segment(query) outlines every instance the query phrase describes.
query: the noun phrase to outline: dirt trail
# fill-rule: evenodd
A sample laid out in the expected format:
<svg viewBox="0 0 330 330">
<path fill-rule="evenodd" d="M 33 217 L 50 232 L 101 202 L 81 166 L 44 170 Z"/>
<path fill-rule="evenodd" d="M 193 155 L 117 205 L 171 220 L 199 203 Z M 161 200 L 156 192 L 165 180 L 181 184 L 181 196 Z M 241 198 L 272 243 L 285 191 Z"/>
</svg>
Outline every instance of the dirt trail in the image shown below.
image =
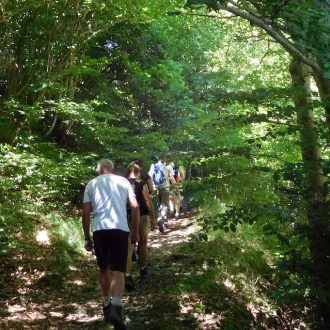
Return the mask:
<svg viewBox="0 0 330 330">
<path fill-rule="evenodd" d="M 73 262 L 63 282 L 55 277 L 50 279 L 52 283 L 52 288 L 43 283 L 35 284 L 42 274 L 37 267 L 40 262 L 47 262 L 47 251 L 40 250 L 39 256 L 30 257 L 24 256 L 16 256 L 18 265 L 21 259 L 22 266 L 16 268 L 15 279 L 15 291 L 1 297 L 0 303 L 4 302 L 1 311 L 0 329 L 112 329 L 111 325 L 104 324 L 101 309 L 101 297 L 97 280 L 98 272 L 94 256 L 90 254 Z M 136 280 L 137 290 L 129 294 L 125 293 L 123 299 L 125 317 L 128 329 L 195 329 L 199 327 L 188 313 L 181 313 L 178 297 L 178 289 L 175 282 L 186 270 L 185 262 L 181 257 L 179 261 L 175 259 L 175 251 L 189 240 L 188 236 L 196 230 L 195 222 L 193 217 L 185 217 L 176 221 L 169 221 L 169 227 L 163 236 L 158 231 L 150 234 L 149 249 L 149 278 L 140 282 L 138 272 L 138 264 L 133 263 L 133 275 Z M 53 283 L 59 281 L 58 288 L 54 288 Z"/>
</svg>

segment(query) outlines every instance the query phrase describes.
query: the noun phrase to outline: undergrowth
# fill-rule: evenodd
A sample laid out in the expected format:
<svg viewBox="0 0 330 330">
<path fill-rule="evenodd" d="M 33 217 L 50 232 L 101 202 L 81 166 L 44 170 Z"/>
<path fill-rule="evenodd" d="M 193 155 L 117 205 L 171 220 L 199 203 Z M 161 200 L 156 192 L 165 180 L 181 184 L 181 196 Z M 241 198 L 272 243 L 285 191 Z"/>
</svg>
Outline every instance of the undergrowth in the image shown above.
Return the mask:
<svg viewBox="0 0 330 330">
<path fill-rule="evenodd" d="M 208 241 L 193 241 L 181 248 L 179 252 L 185 256 L 186 260 L 191 262 L 192 271 L 179 282 L 181 305 L 194 305 L 193 311 L 199 309 L 205 313 L 220 312 L 220 323 L 222 329 L 256 329 L 287 328 L 285 327 L 302 329 L 312 321 L 308 315 L 308 299 L 306 299 L 306 286 L 310 285 L 302 276 L 294 275 L 289 276 L 281 267 L 283 256 L 279 251 L 279 240 L 275 237 L 264 237 L 260 227 L 243 224 L 237 228 L 236 232 L 215 231 L 210 234 Z M 295 290 L 295 297 L 282 296 L 288 292 Z M 283 286 L 283 277 L 285 272 L 285 286 Z M 301 300 L 296 300 L 298 295 Z"/>
</svg>

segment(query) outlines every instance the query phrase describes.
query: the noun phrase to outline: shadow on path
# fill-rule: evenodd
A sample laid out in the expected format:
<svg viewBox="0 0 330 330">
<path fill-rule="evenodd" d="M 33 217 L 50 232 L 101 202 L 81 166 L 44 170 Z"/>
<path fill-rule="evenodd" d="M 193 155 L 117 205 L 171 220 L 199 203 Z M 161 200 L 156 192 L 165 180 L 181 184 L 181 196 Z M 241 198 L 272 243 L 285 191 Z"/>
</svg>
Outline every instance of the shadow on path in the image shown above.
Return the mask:
<svg viewBox="0 0 330 330">
<path fill-rule="evenodd" d="M 183 217 L 182 219 L 170 221 L 168 229 L 162 235 L 158 231 L 150 234 L 149 249 L 149 277 L 143 281 L 139 279 L 137 262 L 133 264 L 133 273 L 137 286 L 136 291 L 123 294 L 124 312 L 128 330 L 163 329 L 177 330 L 186 329 L 235 329 L 235 319 L 245 320 L 240 329 L 255 329 L 256 318 L 247 307 L 241 295 L 232 288 L 231 284 L 219 279 L 217 274 L 203 269 L 204 256 L 199 255 L 201 250 L 190 250 L 189 235 L 198 230 L 194 217 Z M 11 276 L 6 278 L 12 290 L 0 297 L 3 306 L 0 310 L 1 316 L 0 329 L 114 329 L 103 322 L 101 296 L 98 283 L 98 271 L 94 255 L 89 254 L 73 259 L 65 278 L 57 283 L 53 278 L 46 284 L 40 286 L 40 280 L 46 274 L 52 272 L 52 265 L 48 263 L 50 248 L 44 247 L 35 255 L 16 256 L 9 260 L 3 272 L 8 275 L 8 270 Z M 227 321 L 230 314 L 230 325 Z M 263 330 L 268 327 L 258 327 Z"/>
</svg>

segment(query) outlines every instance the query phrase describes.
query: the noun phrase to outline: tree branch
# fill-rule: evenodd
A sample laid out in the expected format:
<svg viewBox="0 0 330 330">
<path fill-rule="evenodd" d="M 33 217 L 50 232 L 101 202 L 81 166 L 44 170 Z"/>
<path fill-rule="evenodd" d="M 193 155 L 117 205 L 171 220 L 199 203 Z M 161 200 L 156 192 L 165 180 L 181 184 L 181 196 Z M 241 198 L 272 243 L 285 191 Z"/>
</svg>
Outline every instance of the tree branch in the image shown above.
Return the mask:
<svg viewBox="0 0 330 330">
<path fill-rule="evenodd" d="M 256 15 L 249 13 L 231 5 L 227 5 L 222 7 L 222 9 L 247 20 L 252 23 L 252 24 L 261 28 L 265 31 L 279 43 L 284 48 L 293 56 L 297 57 L 299 59 L 304 63 L 309 66 L 318 74 L 322 72 L 319 66 L 316 61 L 314 61 L 306 56 L 291 42 L 279 31 L 274 30 L 274 28 Z"/>
<path fill-rule="evenodd" d="M 217 19 L 221 20 L 219 19 L 227 19 L 236 18 L 237 16 L 238 15 L 223 16 L 215 15 L 205 14 L 195 13 L 197 14 L 193 13 L 183 13 L 187 16 L 195 16 L 211 18 Z"/>
</svg>

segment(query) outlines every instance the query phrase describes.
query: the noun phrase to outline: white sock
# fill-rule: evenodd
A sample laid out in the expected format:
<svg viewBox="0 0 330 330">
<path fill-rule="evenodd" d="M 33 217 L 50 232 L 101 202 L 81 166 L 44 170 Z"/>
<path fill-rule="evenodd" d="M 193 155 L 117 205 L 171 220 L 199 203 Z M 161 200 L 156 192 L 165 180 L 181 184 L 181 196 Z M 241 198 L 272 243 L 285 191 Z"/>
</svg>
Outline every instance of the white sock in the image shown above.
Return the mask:
<svg viewBox="0 0 330 330">
<path fill-rule="evenodd" d="M 131 276 L 131 273 L 126 273 L 125 276 L 127 277 Z"/>
<path fill-rule="evenodd" d="M 104 295 L 103 300 L 104 307 L 108 306 L 111 302 L 111 297 L 109 296 L 105 296 Z"/>
<path fill-rule="evenodd" d="M 121 306 L 122 304 L 121 297 L 113 297 L 112 300 L 112 305 L 117 306 Z"/>
</svg>

